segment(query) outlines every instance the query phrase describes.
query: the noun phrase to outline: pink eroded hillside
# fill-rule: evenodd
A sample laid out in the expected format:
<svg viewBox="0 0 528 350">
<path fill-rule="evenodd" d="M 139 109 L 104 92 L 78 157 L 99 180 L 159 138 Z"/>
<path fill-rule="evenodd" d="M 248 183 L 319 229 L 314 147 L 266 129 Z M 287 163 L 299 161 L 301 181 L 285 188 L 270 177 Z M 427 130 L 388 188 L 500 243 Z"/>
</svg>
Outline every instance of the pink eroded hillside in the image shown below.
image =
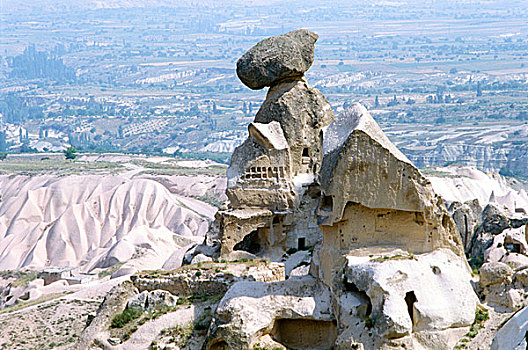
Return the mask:
<svg viewBox="0 0 528 350">
<path fill-rule="evenodd" d="M 159 182 L 149 179 L 132 179 L 116 175 L 87 175 L 65 177 L 43 176 L 0 176 L 1 197 L 0 210 L 0 269 L 41 268 L 48 266 L 81 266 L 84 271 L 111 266 L 147 252 L 161 266 L 174 250 L 201 240 L 208 228 L 208 219 L 191 209 L 193 203 L 202 203 L 195 200 L 188 200 L 182 203 L 183 198 L 173 194 Z"/>
</svg>

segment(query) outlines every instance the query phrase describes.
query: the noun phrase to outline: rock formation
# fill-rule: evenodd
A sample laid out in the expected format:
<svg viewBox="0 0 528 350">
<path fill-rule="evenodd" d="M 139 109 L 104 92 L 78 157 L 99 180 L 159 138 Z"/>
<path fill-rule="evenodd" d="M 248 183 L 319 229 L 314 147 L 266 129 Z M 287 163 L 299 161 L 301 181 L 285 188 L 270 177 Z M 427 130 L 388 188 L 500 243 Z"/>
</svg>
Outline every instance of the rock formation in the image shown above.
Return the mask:
<svg viewBox="0 0 528 350">
<path fill-rule="evenodd" d="M 210 341 L 208 349 L 220 350 L 224 345 L 229 349 L 253 349 L 256 343 L 267 344 L 269 348 L 278 348 L 282 349 L 281 344 L 294 349 L 303 349 L 308 347 L 318 349 L 328 349 L 332 347 L 337 335 L 337 325 L 333 312 L 331 303 L 332 299 L 329 289 L 312 277 L 308 276 L 301 278 L 292 278 L 288 280 L 274 283 L 246 282 L 238 283 L 229 290 L 220 303 L 215 314 L 215 320 L 209 332 Z"/>
<path fill-rule="evenodd" d="M 272 283 L 242 282 L 233 286 L 219 304 L 209 330 L 207 349 L 250 349 L 256 346 L 326 349 L 332 347 L 339 349 L 361 348 L 372 349 L 397 347 L 439 349 L 452 348 L 474 321 L 477 299 L 470 283 L 470 271 L 458 231 L 441 198 L 434 193 L 431 184 L 387 138 L 363 106 L 355 104 L 335 119 L 325 98 L 316 90 L 309 87 L 302 76 L 311 63 L 316 35 L 307 31 L 296 31 L 278 37 L 267 39 L 253 47 L 238 61 L 237 72 L 242 81 L 252 89 L 270 86 L 266 99 L 249 128 L 249 138 L 233 154 L 228 173 L 227 194 L 231 208 L 218 213 L 220 253 L 225 258 L 240 250 L 276 260 L 289 248 L 316 246 L 309 275 Z"/>
<path fill-rule="evenodd" d="M 467 256 L 474 261 L 484 262 L 489 261 L 502 261 L 509 253 L 518 254 L 518 259 L 526 258 L 527 263 L 526 253 L 527 249 L 526 244 L 525 229 L 528 224 L 528 218 L 525 214 L 519 213 L 512 213 L 506 208 L 501 206 L 496 203 L 490 203 L 481 209 L 476 199 L 463 204 L 459 202 L 453 202 L 450 207 L 450 211 L 454 219 L 461 236 Z"/>
<path fill-rule="evenodd" d="M 509 349 L 516 350 L 525 350 L 528 346 L 528 340 L 526 335 L 528 331 L 528 307 L 525 307 L 505 323 L 497 333 L 492 342 L 490 349 L 495 350 Z"/>
<path fill-rule="evenodd" d="M 458 234 L 442 201 L 433 191 L 431 184 L 387 138 L 365 108 L 357 103 L 347 110 L 329 127 L 325 136 L 325 156 L 322 166 L 320 181 L 322 196 L 322 202 L 318 212 L 318 218 L 323 230 L 323 236 L 334 239 L 339 244 L 334 244 L 333 248 L 344 250 L 366 246 L 388 245 L 404 248 L 415 253 L 428 252 L 441 247 L 452 249 L 456 254 L 461 255 Z"/>
<path fill-rule="evenodd" d="M 249 127 L 249 138 L 234 151 L 228 171 L 228 187 L 226 193 L 232 206 L 227 210 L 218 213 L 217 218 L 219 225 L 222 257 L 227 257 L 235 250 L 242 250 L 260 256 L 266 256 L 278 260 L 288 248 L 303 249 L 313 246 L 320 241 L 320 231 L 313 220 L 313 215 L 319 199 L 312 190 L 322 159 L 323 130 L 334 118 L 331 108 L 324 96 L 317 90 L 309 87 L 303 76 L 313 61 L 314 44 L 318 35 L 305 30 L 297 30 L 278 37 L 266 39 L 249 50 L 237 63 L 237 74 L 248 87 L 255 89 L 270 86 L 266 99 Z"/>
<path fill-rule="evenodd" d="M 449 206 L 449 211 L 461 236 L 461 237 L 465 252 L 469 252 L 471 248 L 471 244 L 475 233 L 480 224 L 482 223 L 481 216 L 482 209 L 477 198 L 473 200 L 464 203 L 454 202 Z"/>
<path fill-rule="evenodd" d="M 317 34 L 311 32 L 307 30 L 302 29 L 293 31 L 283 35 L 268 38 L 260 42 L 243 55 L 237 62 L 237 75 L 244 84 L 250 88 L 257 90 L 274 85 L 283 80 L 291 78 L 301 78 L 313 63 L 314 57 L 314 45 L 318 38 Z"/>
<path fill-rule="evenodd" d="M 316 254 L 312 272 L 330 287 L 336 299 L 336 313 L 342 331 L 335 344 L 349 344 L 350 338 L 363 343 L 367 349 L 381 348 L 387 342 L 408 346 L 417 343 L 426 348 L 447 348 L 454 345 L 463 331 L 463 326 L 469 326 L 473 321 L 477 299 L 469 282 L 470 276 L 457 230 L 441 198 L 434 193 L 431 184 L 387 138 L 363 106 L 355 104 L 338 117 L 329 127 L 325 135 L 324 150 L 325 155 L 320 174 L 321 200 L 317 215 L 324 239 Z M 368 332 L 357 326 L 358 322 L 374 329 Z"/>
</svg>

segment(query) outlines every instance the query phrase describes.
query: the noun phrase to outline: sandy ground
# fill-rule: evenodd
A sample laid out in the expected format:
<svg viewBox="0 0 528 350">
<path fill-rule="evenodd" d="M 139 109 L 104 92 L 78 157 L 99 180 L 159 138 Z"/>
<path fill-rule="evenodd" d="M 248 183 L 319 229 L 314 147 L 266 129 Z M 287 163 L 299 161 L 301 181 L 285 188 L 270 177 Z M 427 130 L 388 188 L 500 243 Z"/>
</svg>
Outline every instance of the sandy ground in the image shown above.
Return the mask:
<svg viewBox="0 0 528 350">
<path fill-rule="evenodd" d="M 125 278 L 118 278 L 100 283 L 92 283 L 85 286 L 80 290 L 62 297 L 36 305 L 27 307 L 18 311 L 0 314 L 0 349 L 4 350 L 19 349 L 29 350 L 60 349 L 69 349 L 75 341 L 84 328 L 89 314 L 97 310 L 106 293 L 115 285 L 122 282 Z"/>
<path fill-rule="evenodd" d="M 499 310 L 489 306 L 483 305 L 488 309 L 489 315 L 489 319 L 484 323 L 484 327 L 478 333 L 471 341 L 467 343 L 464 349 L 475 350 L 489 350 L 492 341 L 497 331 L 505 320 L 509 318 L 513 313 L 511 312 L 501 312 L 505 310 Z"/>
</svg>

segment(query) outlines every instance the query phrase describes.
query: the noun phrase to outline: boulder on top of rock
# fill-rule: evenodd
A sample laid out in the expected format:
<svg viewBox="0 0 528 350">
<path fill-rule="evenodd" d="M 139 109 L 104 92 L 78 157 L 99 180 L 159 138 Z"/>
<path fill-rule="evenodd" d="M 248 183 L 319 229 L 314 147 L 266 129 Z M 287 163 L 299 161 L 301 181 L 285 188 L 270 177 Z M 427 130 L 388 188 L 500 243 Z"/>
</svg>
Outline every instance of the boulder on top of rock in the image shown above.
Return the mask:
<svg viewBox="0 0 528 350">
<path fill-rule="evenodd" d="M 272 85 L 281 80 L 292 77 L 302 77 L 312 64 L 314 59 L 314 45 L 318 38 L 318 35 L 305 29 L 297 30 L 278 36 L 272 37 L 262 40 L 245 53 L 237 62 L 237 75 L 244 84 L 250 88 L 256 90 Z"/>
</svg>

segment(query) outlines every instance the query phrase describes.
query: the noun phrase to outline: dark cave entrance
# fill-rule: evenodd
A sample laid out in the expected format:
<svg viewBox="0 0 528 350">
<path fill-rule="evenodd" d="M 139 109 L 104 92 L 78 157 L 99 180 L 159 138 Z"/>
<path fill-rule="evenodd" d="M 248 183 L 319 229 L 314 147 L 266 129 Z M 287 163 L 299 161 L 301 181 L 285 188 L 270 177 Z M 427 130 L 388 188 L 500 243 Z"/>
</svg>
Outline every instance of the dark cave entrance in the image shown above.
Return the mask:
<svg viewBox="0 0 528 350">
<path fill-rule="evenodd" d="M 331 196 L 323 195 L 323 197 L 321 201 L 320 208 L 323 211 L 329 212 L 333 211 L 333 197 Z"/>
<path fill-rule="evenodd" d="M 353 283 L 349 282 L 345 279 L 344 283 L 344 287 L 345 291 L 350 292 L 356 294 L 359 298 L 359 299 L 363 301 L 365 305 L 365 308 L 360 313 L 362 317 L 368 317 L 371 315 L 372 311 L 372 303 L 370 298 L 366 292 L 362 290 L 361 290 Z"/>
<path fill-rule="evenodd" d="M 276 319 L 272 333 L 272 338 L 289 349 L 322 349 L 330 349 L 334 344 L 337 337 L 337 326 L 335 321 L 328 321 L 304 319 Z"/>
<path fill-rule="evenodd" d="M 415 291 L 410 291 L 406 293 L 405 298 L 405 303 L 406 301 L 408 311 L 413 327 L 413 329 L 415 324 L 414 313 L 414 303 L 418 301 L 414 292 Z"/>
<path fill-rule="evenodd" d="M 298 248 L 296 248 L 300 251 L 301 250 L 305 250 L 306 248 L 306 238 L 304 237 L 299 237 L 298 240 Z"/>
<path fill-rule="evenodd" d="M 263 247 L 260 240 L 259 229 L 253 231 L 244 237 L 242 241 L 238 243 L 234 246 L 233 250 L 245 251 L 252 254 L 256 255 L 261 252 Z"/>
</svg>

